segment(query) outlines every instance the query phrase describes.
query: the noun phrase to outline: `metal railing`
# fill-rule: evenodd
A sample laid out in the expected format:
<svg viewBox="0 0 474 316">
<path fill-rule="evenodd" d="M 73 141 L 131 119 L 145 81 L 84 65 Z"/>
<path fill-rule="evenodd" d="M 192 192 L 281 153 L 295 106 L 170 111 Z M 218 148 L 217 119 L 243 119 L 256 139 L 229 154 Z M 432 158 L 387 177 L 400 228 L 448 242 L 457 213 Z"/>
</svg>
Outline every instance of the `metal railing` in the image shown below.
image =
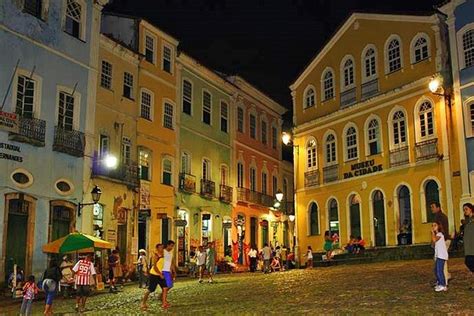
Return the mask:
<svg viewBox="0 0 474 316">
<path fill-rule="evenodd" d="M 305 172 L 304 177 L 304 179 L 305 187 L 319 186 L 319 170 L 315 170 L 313 171 L 309 171 Z"/>
<path fill-rule="evenodd" d="M 65 153 L 76 157 L 80 157 L 84 156 L 85 142 L 85 134 L 82 132 L 74 130 L 68 130 L 56 125 L 54 134 L 53 151 Z"/>
<path fill-rule="evenodd" d="M 28 118 L 19 116 L 19 133 L 10 133 L 8 139 L 29 144 L 40 147 L 45 147 L 45 139 L 46 121 L 34 118 Z"/>
<path fill-rule="evenodd" d="M 433 139 L 421 142 L 415 144 L 416 161 L 420 161 L 427 160 L 433 158 L 438 157 L 438 145 L 437 147 L 438 140 L 436 139 Z"/>
<path fill-rule="evenodd" d="M 196 191 L 196 177 L 193 175 L 184 173 L 180 173 L 179 178 L 179 190 L 186 193 L 195 193 Z"/>
<path fill-rule="evenodd" d="M 356 89 L 355 87 L 340 93 L 340 102 L 341 108 L 344 108 L 353 104 L 356 103 Z"/>
<path fill-rule="evenodd" d="M 274 204 L 274 198 L 271 196 L 257 191 L 253 191 L 249 189 L 243 188 L 237 188 L 237 201 L 249 203 L 263 206 L 268 207 L 272 207 Z"/>
<path fill-rule="evenodd" d="M 337 181 L 339 177 L 339 168 L 338 164 L 336 164 L 334 165 L 328 166 L 323 168 L 323 182 L 326 183 Z"/>
<path fill-rule="evenodd" d="M 396 149 L 390 150 L 390 167 L 394 167 L 402 165 L 410 163 L 409 162 L 409 150 L 408 146 L 407 146 Z"/>
<path fill-rule="evenodd" d="M 378 83 L 378 79 L 374 79 L 361 85 L 361 99 L 364 100 L 369 98 L 377 94 L 378 94 L 379 90 Z"/>
<path fill-rule="evenodd" d="M 93 161 L 92 176 L 101 176 L 113 179 L 125 183 L 128 187 L 138 188 L 139 184 L 138 163 L 132 161 L 128 164 L 119 164 L 115 169 L 111 169 L 104 166 L 103 161 L 100 157 L 96 156 Z"/>
<path fill-rule="evenodd" d="M 233 192 L 233 188 L 226 185 L 222 185 L 221 183 L 220 188 L 220 195 L 219 197 L 220 201 L 224 202 L 225 203 L 231 203 L 232 201 Z"/>
<path fill-rule="evenodd" d="M 208 198 L 214 198 L 215 196 L 215 182 L 205 179 L 201 179 L 201 190 L 200 192 L 201 196 Z"/>
</svg>

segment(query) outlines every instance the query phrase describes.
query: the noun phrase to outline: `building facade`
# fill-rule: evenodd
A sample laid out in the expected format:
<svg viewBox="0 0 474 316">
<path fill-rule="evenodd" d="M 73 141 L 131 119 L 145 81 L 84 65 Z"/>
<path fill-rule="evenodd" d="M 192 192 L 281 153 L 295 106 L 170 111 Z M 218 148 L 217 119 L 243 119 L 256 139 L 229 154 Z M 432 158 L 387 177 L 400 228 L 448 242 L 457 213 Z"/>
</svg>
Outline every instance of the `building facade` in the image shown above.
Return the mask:
<svg viewBox="0 0 474 316">
<path fill-rule="evenodd" d="M 98 39 L 101 7 L 96 1 L 71 0 L 67 1 L 3 1 L 0 13 L 0 35 L 2 59 L 0 81 L 3 88 L 2 116 L 7 117 L 11 125 L 3 125 L 0 133 L 1 153 L 0 167 L 4 176 L 0 178 L 2 198 L 0 202 L 0 232 L 2 239 L 0 246 L 0 276 L 1 282 L 12 272 L 14 263 L 24 269 L 26 274 L 42 274 L 47 262 L 47 257 L 41 250 L 42 245 L 76 230 L 81 230 L 85 225 L 84 218 L 77 217 L 77 203 L 82 202 L 83 194 L 89 183 L 93 141 L 97 62 L 99 43 Z"/>
<path fill-rule="evenodd" d="M 428 86 L 431 79 L 445 76 L 445 84 L 449 84 L 449 71 L 446 30 L 442 15 L 411 16 L 366 14 L 352 14 L 316 56 L 291 87 L 293 100 L 296 187 L 296 222 L 300 253 L 310 246 L 315 250 L 322 250 L 325 231 L 338 234 L 342 245 L 348 241 L 351 235 L 365 239 L 369 247 L 377 247 L 424 243 L 430 242 L 431 220 L 430 201 L 440 202 L 449 219 L 451 233 L 460 220 L 460 214 L 457 210 L 461 196 L 461 181 L 459 175 L 459 153 L 456 143 L 457 136 L 455 126 L 450 125 L 453 106 L 447 97 L 429 92 Z M 400 234 L 403 227 L 406 234 Z"/>
</svg>

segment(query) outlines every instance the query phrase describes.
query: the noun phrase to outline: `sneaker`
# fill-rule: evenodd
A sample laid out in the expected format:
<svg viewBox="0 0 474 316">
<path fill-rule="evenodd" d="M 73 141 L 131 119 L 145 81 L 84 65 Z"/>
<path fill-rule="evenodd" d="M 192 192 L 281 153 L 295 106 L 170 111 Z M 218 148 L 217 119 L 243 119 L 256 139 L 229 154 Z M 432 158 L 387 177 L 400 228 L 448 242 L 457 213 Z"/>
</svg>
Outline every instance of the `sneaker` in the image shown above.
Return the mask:
<svg viewBox="0 0 474 316">
<path fill-rule="evenodd" d="M 213 280 L 209 280 L 208 283 L 213 283 Z"/>
<path fill-rule="evenodd" d="M 435 288 L 435 292 L 438 292 L 447 291 L 447 287 L 445 286 L 439 286 Z"/>
</svg>

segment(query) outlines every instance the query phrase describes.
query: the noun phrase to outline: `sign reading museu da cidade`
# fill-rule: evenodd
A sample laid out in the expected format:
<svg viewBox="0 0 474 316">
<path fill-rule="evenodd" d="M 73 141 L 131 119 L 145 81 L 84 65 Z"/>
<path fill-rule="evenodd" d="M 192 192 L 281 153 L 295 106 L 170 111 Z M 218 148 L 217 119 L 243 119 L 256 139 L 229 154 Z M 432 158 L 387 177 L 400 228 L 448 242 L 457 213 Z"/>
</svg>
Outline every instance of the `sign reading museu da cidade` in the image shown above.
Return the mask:
<svg viewBox="0 0 474 316">
<path fill-rule="evenodd" d="M 347 172 L 344 173 L 344 179 L 347 179 L 360 176 L 382 171 L 384 169 L 383 168 L 382 164 L 376 165 L 374 159 L 368 161 L 357 163 L 351 165 L 351 171 Z"/>
</svg>

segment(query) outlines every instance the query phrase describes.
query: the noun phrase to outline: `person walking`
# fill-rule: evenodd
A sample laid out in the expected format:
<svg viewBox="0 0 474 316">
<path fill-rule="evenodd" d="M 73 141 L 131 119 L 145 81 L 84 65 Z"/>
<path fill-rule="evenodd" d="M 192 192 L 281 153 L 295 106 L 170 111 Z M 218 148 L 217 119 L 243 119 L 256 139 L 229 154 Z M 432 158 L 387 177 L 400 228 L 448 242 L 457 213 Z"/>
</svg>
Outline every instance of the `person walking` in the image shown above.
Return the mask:
<svg viewBox="0 0 474 316">
<path fill-rule="evenodd" d="M 442 212 L 440 203 L 436 201 L 432 201 L 430 205 L 431 210 L 434 215 L 434 221 L 440 223 L 442 227 L 442 232 L 444 236 L 444 239 L 446 247 L 449 251 L 451 240 L 449 232 L 449 224 L 448 217 Z M 451 275 L 448 270 L 448 264 L 447 261 L 444 267 L 444 273 L 447 285 L 451 277 Z"/>
<path fill-rule="evenodd" d="M 215 271 L 216 261 L 216 252 L 214 246 L 214 242 L 210 242 L 208 245 L 208 249 L 206 251 L 206 270 L 207 268 L 209 278 L 208 283 L 213 283 L 213 275 Z"/>
<path fill-rule="evenodd" d="M 56 260 L 52 259 L 50 262 L 50 265 L 48 269 L 46 269 L 43 275 L 42 289 L 44 290 L 45 294 L 45 306 L 44 315 L 53 315 L 52 307 L 53 301 L 57 292 L 58 286 L 62 276 L 60 267 L 57 264 Z"/>
<path fill-rule="evenodd" d="M 444 238 L 443 229 L 442 225 L 439 221 L 432 224 L 431 239 L 435 249 L 435 273 L 437 281 L 437 284 L 435 288 L 435 292 L 447 291 L 447 281 L 445 277 L 444 270 L 444 266 L 448 259 L 448 252 Z"/>
<path fill-rule="evenodd" d="M 463 238 L 464 244 L 465 266 L 469 269 L 471 278 L 470 279 L 470 285 L 469 290 L 474 292 L 474 284 L 473 280 L 474 274 L 474 207 L 472 203 L 467 203 L 463 205 L 463 209 L 465 218 L 464 234 Z"/>
<path fill-rule="evenodd" d="M 35 282 L 35 278 L 32 274 L 28 278 L 27 282 L 24 284 L 23 289 L 23 298 L 20 311 L 20 315 L 31 315 L 31 310 L 33 301 L 39 290 Z"/>
<path fill-rule="evenodd" d="M 147 255 L 146 250 L 140 248 L 139 253 L 139 257 L 136 263 L 137 267 L 138 276 L 139 288 L 147 287 L 146 286 L 146 280 L 145 275 L 147 272 Z"/>
<path fill-rule="evenodd" d="M 199 275 L 199 283 L 202 283 L 206 264 L 206 253 L 203 248 L 203 246 L 199 246 L 196 256 L 197 266 L 198 271 Z"/>
<path fill-rule="evenodd" d="M 306 254 L 307 257 L 306 266 L 307 269 L 312 269 L 313 265 L 313 254 L 311 246 L 308 246 Z"/>
<path fill-rule="evenodd" d="M 256 247 L 252 245 L 248 253 L 250 264 L 250 272 L 254 272 L 256 271 L 257 263 L 257 250 L 255 249 Z"/>
<path fill-rule="evenodd" d="M 96 285 L 97 284 L 96 275 L 96 271 L 93 263 L 92 262 L 92 254 L 87 254 L 85 258 L 78 261 L 72 270 L 75 274 L 76 293 L 76 311 L 83 312 L 85 309 L 86 300 L 90 293 L 91 282 L 91 278 L 93 277 Z"/>
<path fill-rule="evenodd" d="M 155 291 L 158 285 L 163 289 L 166 285 L 165 280 L 162 273 L 164 264 L 164 248 L 162 244 L 158 244 L 155 246 L 155 250 L 151 259 L 151 266 L 149 272 L 149 278 L 148 287 L 144 294 L 141 304 L 141 310 L 145 312 L 148 308 L 147 302 L 149 295 Z"/>
<path fill-rule="evenodd" d="M 173 256 L 173 249 L 176 243 L 170 239 L 167 243 L 163 253 L 164 253 L 164 260 L 162 273 L 166 284 L 162 289 L 163 293 L 162 294 L 162 307 L 166 309 L 171 306 L 167 300 L 167 296 L 169 291 L 173 286 L 173 281 L 176 276 L 176 267 L 175 260 Z"/>
<path fill-rule="evenodd" d="M 270 262 L 272 251 L 270 247 L 269 248 L 268 243 L 265 243 L 263 248 L 262 249 L 262 253 L 264 264 L 264 273 L 268 273 L 270 270 Z"/>
<path fill-rule="evenodd" d="M 119 264 L 119 259 L 117 255 L 118 251 L 117 250 L 113 250 L 108 258 L 109 274 L 109 291 L 112 293 L 117 293 L 116 285 L 116 276 L 115 274 L 117 265 Z"/>
</svg>

